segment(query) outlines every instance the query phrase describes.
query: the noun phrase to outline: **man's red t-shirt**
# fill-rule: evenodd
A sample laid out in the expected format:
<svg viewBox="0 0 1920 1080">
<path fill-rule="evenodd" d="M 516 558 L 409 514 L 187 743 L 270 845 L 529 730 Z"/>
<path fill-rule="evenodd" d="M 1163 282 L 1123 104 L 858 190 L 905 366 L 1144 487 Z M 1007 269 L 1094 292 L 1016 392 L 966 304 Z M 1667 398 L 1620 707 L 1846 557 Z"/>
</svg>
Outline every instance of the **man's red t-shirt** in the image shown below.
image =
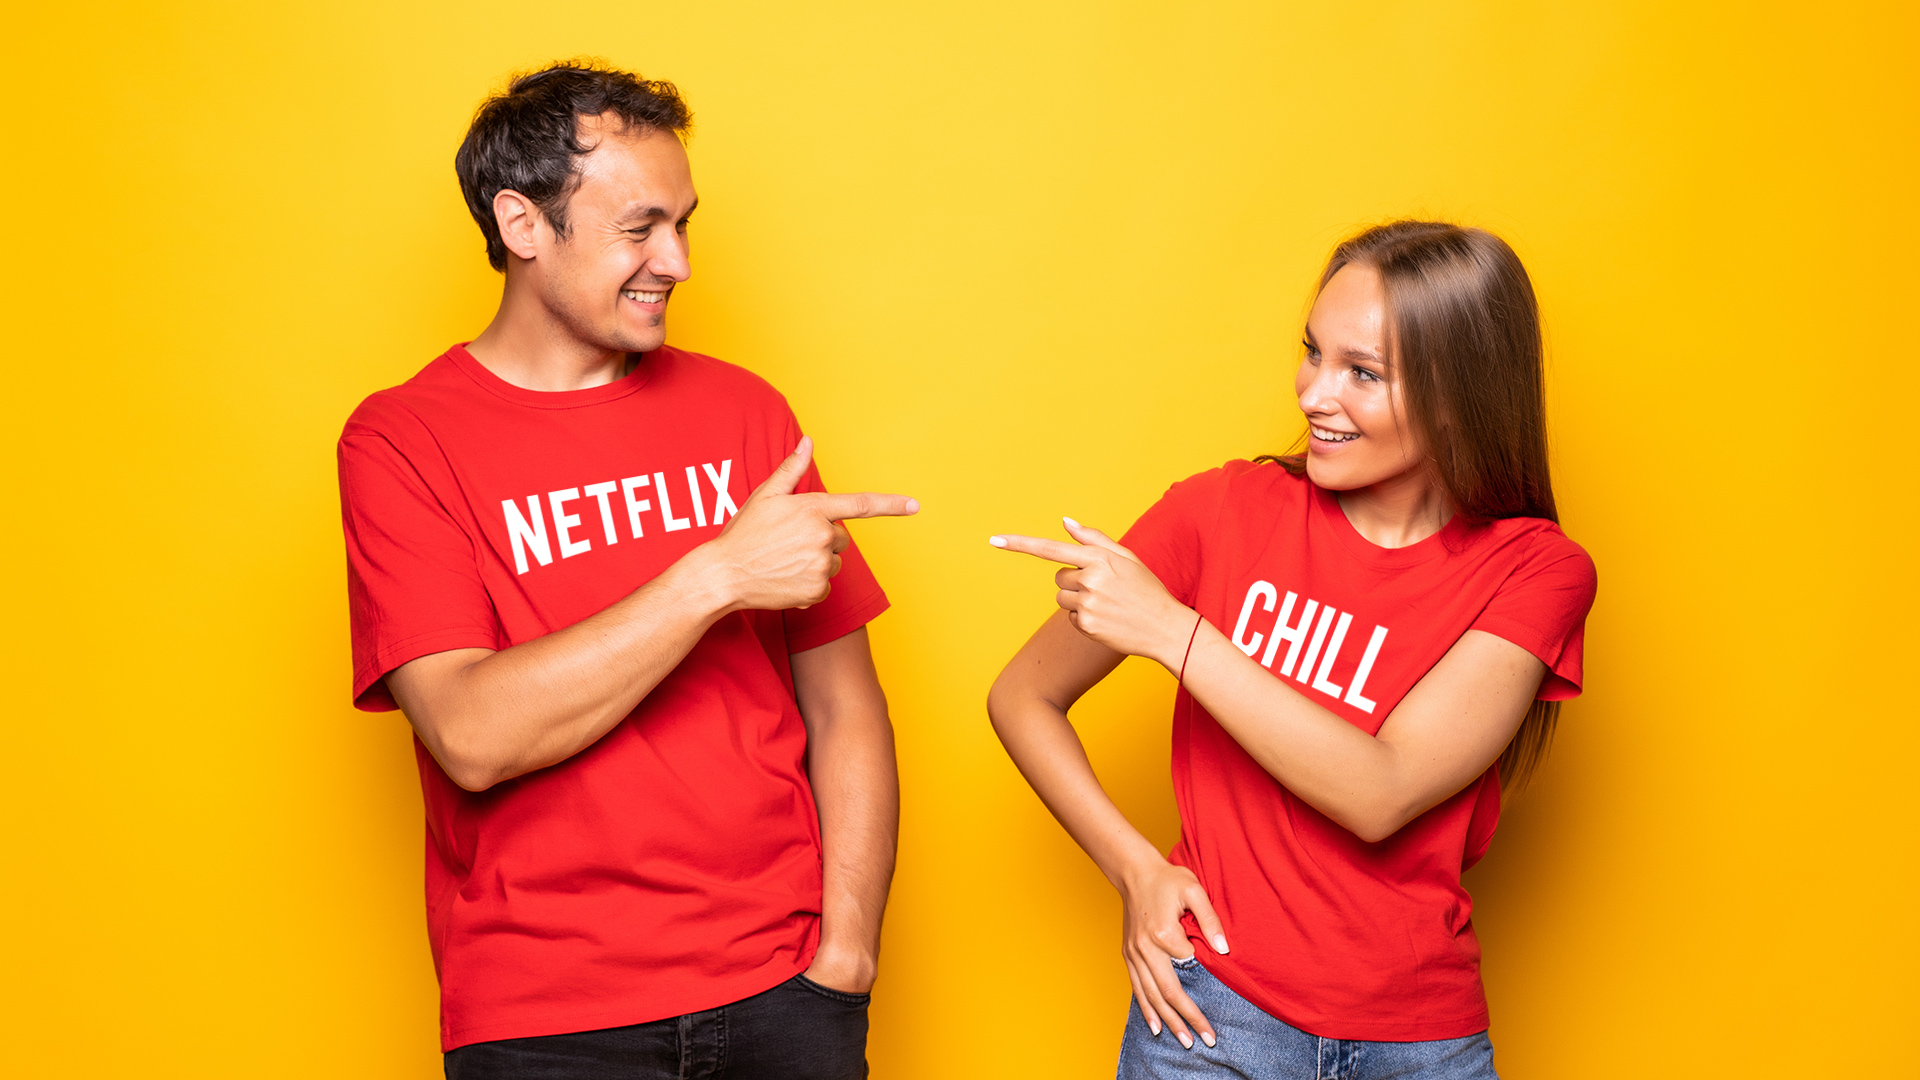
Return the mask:
<svg viewBox="0 0 1920 1080">
<path fill-rule="evenodd" d="M 595 744 L 564 762 L 471 794 L 453 783 L 416 739 L 427 825 L 425 886 L 431 946 L 442 991 L 442 1047 L 640 1023 L 719 1006 L 767 990 L 807 968 L 817 944 L 822 881 L 819 823 L 805 767 L 806 734 L 796 703 L 788 657 L 857 630 L 888 605 L 857 549 L 847 549 L 829 600 L 804 610 L 736 612 L 721 619 L 630 715 Z M 348 421 L 338 447 L 352 623 L 355 704 L 365 710 L 393 710 L 384 675 L 418 656 L 459 648 L 503 649 L 572 625 L 615 602 L 712 537 L 797 443 L 801 432 L 783 397 L 758 376 L 711 358 L 666 347 L 645 355 L 630 375 L 608 385 L 571 392 L 534 392 L 505 383 L 457 345 L 401 386 L 369 396 Z M 797 490 L 822 490 L 811 468 Z"/>
<path fill-rule="evenodd" d="M 1595 570 L 1584 551 L 1547 520 L 1512 518 L 1473 526 L 1456 516 L 1439 534 L 1403 549 L 1378 548 L 1352 528 L 1333 495 L 1273 464 L 1238 461 L 1178 483 L 1134 525 L 1123 540 L 1182 602 L 1195 608 L 1250 656 L 1306 697 L 1372 734 L 1406 694 L 1470 628 L 1489 632 L 1529 650 L 1549 668 L 1539 698 L 1565 700 L 1580 692 L 1583 624 L 1595 592 Z M 1501 809 L 1494 769 L 1380 843 L 1367 844 L 1284 788 L 1182 689 L 1176 697 L 1171 766 L 1183 837 L 1168 857 L 1195 872 L 1224 923 L 1231 954 L 1215 955 L 1188 915 L 1187 930 L 1204 965 L 1240 995 L 1289 1024 L 1320 1037 L 1376 1041 L 1414 1041 L 1464 1037 L 1488 1028 L 1488 1015 L 1462 872 L 1486 852 Z"/>
</svg>

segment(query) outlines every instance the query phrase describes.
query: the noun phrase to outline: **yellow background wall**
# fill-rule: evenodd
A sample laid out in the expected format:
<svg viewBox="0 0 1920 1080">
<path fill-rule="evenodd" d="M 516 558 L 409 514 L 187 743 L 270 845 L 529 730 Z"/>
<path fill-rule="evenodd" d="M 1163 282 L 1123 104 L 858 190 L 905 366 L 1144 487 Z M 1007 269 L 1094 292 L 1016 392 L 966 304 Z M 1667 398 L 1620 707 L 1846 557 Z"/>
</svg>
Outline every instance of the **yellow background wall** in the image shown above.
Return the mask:
<svg viewBox="0 0 1920 1080">
<path fill-rule="evenodd" d="M 790 394 L 837 485 L 909 491 L 927 511 L 858 531 L 898 606 L 873 631 L 897 722 L 907 805 L 870 1051 L 877 1077 L 1109 1077 L 1126 996 L 1113 894 L 1021 783 L 990 734 L 981 701 L 992 675 L 1051 604 L 1046 568 L 989 550 L 990 531 L 1047 531 L 1061 512 L 1118 531 L 1177 477 L 1291 443 L 1299 427 L 1286 390 L 1306 290 L 1331 243 L 1361 224 L 1400 214 L 1446 215 L 1502 232 L 1533 270 L 1548 325 L 1555 466 L 1567 525 L 1601 567 L 1584 698 L 1568 707 L 1553 761 L 1472 876 L 1501 1066 L 1509 1077 L 1911 1075 L 1916 989 L 1914 402 L 1916 18 L 1912 4 L 1426 3 L 657 5 L 339 2 L 324 4 L 40 4 L 10 10 L 0 46 L 6 105 L 3 413 L 6 698 L 0 1026 L 11 1076 L 430 1076 L 437 1070 L 434 984 L 422 928 L 420 803 L 402 719 L 352 712 L 332 444 L 351 406 L 485 325 L 498 290 L 454 185 L 450 159 L 473 106 L 512 69 L 585 52 L 680 82 L 696 109 L 696 277 L 675 295 L 671 340 L 750 366 Z M 1080 713 L 1096 765 L 1152 837 L 1176 833 L 1165 769 L 1169 678 L 1132 661 Z"/>
</svg>

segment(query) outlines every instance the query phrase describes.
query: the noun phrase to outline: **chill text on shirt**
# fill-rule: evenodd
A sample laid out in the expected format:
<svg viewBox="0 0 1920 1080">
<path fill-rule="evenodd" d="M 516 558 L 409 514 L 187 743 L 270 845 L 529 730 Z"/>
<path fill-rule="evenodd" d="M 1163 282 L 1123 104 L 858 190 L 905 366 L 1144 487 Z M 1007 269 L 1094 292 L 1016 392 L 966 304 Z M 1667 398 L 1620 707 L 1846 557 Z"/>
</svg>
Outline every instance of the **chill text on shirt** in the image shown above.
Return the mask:
<svg viewBox="0 0 1920 1080">
<path fill-rule="evenodd" d="M 1231 639 L 1249 658 L 1266 646 L 1259 662 L 1271 671 L 1280 643 L 1289 643 L 1278 673 L 1371 714 L 1377 703 L 1362 694 L 1389 630 L 1377 624 L 1344 689 L 1330 679 L 1355 616 L 1313 599 L 1306 599 L 1296 623 L 1292 616 L 1300 596 L 1289 590 L 1281 601 L 1275 584 L 1258 579 L 1247 590 Z M 1261 612 L 1272 613 L 1279 602 L 1279 613 L 1266 630 L 1247 634 L 1258 607 Z"/>
</svg>

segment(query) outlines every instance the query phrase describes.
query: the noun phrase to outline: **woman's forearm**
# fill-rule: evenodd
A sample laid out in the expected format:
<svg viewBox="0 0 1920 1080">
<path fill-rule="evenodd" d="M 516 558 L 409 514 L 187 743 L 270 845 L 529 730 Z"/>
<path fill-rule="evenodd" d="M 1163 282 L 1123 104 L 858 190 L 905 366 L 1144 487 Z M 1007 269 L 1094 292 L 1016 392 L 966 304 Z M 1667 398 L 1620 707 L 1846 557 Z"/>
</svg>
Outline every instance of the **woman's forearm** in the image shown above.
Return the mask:
<svg viewBox="0 0 1920 1080">
<path fill-rule="evenodd" d="M 1123 657 L 1087 642 L 1056 616 L 1016 656 L 989 691 L 988 708 L 991 721 L 1009 755 L 1052 814 L 1116 887 L 1136 865 L 1161 861 L 1160 853 L 1126 818 L 1101 786 L 1066 711 L 1089 686 L 1110 672 Z"/>
<path fill-rule="evenodd" d="M 1470 630 L 1391 711 L 1373 736 L 1313 701 L 1248 657 L 1210 624 L 1201 625 L 1186 663 L 1184 682 L 1189 692 L 1265 770 L 1298 796 L 1367 842 L 1378 842 L 1483 774 L 1512 738 L 1541 681 L 1545 666 L 1524 650 L 1490 634 Z"/>
<path fill-rule="evenodd" d="M 1312 701 L 1253 661 L 1209 623 L 1201 624 L 1185 663 L 1184 685 L 1197 702 L 1271 775 L 1297 796 L 1370 843 L 1392 833 L 1411 816 L 1407 812 L 1411 787 L 1401 772 L 1398 748 L 1370 735 Z"/>
</svg>

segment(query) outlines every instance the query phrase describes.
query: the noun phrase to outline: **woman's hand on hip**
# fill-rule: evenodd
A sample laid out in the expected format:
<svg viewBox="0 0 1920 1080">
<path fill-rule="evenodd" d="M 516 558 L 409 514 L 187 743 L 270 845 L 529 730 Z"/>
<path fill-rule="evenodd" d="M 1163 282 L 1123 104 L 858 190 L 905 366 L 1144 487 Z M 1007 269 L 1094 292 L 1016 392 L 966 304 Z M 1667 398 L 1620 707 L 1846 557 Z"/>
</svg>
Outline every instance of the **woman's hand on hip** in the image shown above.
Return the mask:
<svg viewBox="0 0 1920 1080">
<path fill-rule="evenodd" d="M 1118 652 L 1150 658 L 1176 671 L 1198 616 L 1169 594 L 1160 581 L 1133 553 L 1098 530 L 1083 526 L 1069 517 L 1062 520 L 1077 544 L 1015 534 L 991 536 L 992 545 L 1067 565 L 1056 573 L 1057 601 L 1074 627 L 1087 637 Z"/>
<path fill-rule="evenodd" d="M 1118 884 L 1124 907 L 1122 950 L 1135 997 L 1152 1032 L 1159 1035 L 1164 1024 L 1189 1050 L 1193 1045 L 1193 1031 L 1210 1047 L 1217 1041 L 1212 1027 L 1182 986 L 1172 959 L 1188 959 L 1194 951 L 1180 917 L 1190 910 L 1214 950 L 1221 955 L 1229 951 L 1221 923 L 1195 874 L 1160 858 L 1123 876 Z"/>
</svg>

